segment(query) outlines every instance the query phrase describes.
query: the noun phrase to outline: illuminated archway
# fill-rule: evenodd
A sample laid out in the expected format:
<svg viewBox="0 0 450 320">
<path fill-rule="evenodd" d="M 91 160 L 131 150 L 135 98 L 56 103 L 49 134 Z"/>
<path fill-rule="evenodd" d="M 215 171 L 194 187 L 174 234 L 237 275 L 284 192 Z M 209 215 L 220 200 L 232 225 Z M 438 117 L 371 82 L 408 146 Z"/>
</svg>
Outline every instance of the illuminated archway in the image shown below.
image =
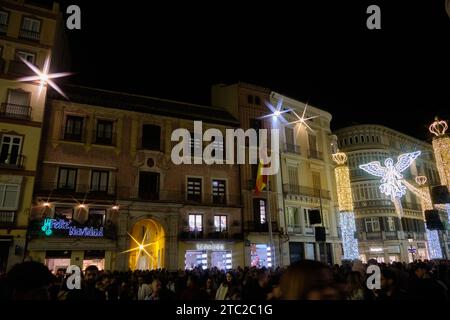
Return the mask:
<svg viewBox="0 0 450 320">
<path fill-rule="evenodd" d="M 133 227 L 131 233 L 128 234 L 130 238 L 130 249 L 124 252 L 129 253 L 129 268 L 132 270 L 151 270 L 160 268 L 164 268 L 165 238 L 165 233 L 161 224 L 153 219 L 145 219 L 137 222 Z"/>
</svg>

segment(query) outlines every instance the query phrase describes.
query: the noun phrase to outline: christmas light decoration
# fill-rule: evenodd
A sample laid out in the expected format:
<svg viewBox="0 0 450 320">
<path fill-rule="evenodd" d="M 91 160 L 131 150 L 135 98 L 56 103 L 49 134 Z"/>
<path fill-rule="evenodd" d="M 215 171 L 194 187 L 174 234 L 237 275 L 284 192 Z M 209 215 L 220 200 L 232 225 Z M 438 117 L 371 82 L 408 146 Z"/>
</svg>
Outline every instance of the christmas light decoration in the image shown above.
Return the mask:
<svg viewBox="0 0 450 320">
<path fill-rule="evenodd" d="M 353 212 L 340 212 L 340 223 L 344 255 L 343 260 L 352 260 L 359 259 L 358 241 L 355 237 L 356 227 L 355 221 L 355 217 Z"/>
<path fill-rule="evenodd" d="M 24 57 L 19 56 L 23 63 L 29 67 L 36 75 L 24 77 L 17 79 L 17 81 L 26 82 L 31 81 L 39 83 L 39 96 L 44 86 L 48 84 L 59 93 L 67 99 L 67 97 L 61 89 L 52 79 L 63 77 L 70 75 L 71 73 L 64 72 L 60 73 L 55 73 L 49 74 L 50 64 L 50 56 L 47 56 L 44 63 L 43 69 L 41 70 L 34 65 L 23 58 Z"/>
<path fill-rule="evenodd" d="M 427 177 L 423 176 L 418 176 L 414 179 L 419 186 L 419 189 L 407 181 L 404 181 L 405 186 L 421 200 L 422 211 L 428 210 L 432 210 L 433 206 L 430 193 L 426 185 Z M 428 249 L 429 255 L 431 259 L 440 259 L 443 257 L 442 250 L 440 244 L 438 230 L 430 230 L 426 228 L 425 217 L 423 217 L 424 221 L 424 225 L 426 230 Z"/>
<path fill-rule="evenodd" d="M 283 123 L 287 123 L 287 122 L 283 115 L 284 114 L 291 111 L 291 109 L 288 109 L 282 110 L 283 106 L 282 107 L 283 102 L 283 98 L 280 98 L 278 102 L 277 101 L 277 106 L 275 107 L 270 103 L 266 100 L 265 103 L 268 108 L 271 112 L 272 113 L 259 117 L 259 119 L 269 118 L 271 117 L 273 121 L 281 120 Z"/>
<path fill-rule="evenodd" d="M 306 121 L 315 118 L 319 117 L 318 116 L 306 117 L 306 114 L 307 104 L 306 104 L 302 114 L 302 116 L 299 116 L 293 109 L 292 112 L 297 118 L 297 120 L 288 123 L 288 125 L 295 124 L 299 124 L 300 126 L 304 125 L 305 127 L 311 131 L 313 131 Z"/>
<path fill-rule="evenodd" d="M 432 142 L 437 167 L 441 183 L 441 185 L 446 185 L 450 190 L 450 138 L 447 134 L 448 125 L 446 121 L 440 120 L 436 117 L 435 120 L 429 127 L 429 131 L 435 135 Z M 448 219 L 450 222 L 450 204 L 446 204 L 445 208 L 447 212 Z"/>
<path fill-rule="evenodd" d="M 339 209 L 340 213 L 340 222 L 342 239 L 344 255 L 343 260 L 352 260 L 359 259 L 358 241 L 355 237 L 356 228 L 355 217 L 353 211 L 353 203 L 350 180 L 349 169 L 347 165 L 346 166 L 347 156 L 342 152 L 338 152 L 332 155 L 333 160 L 338 164 L 335 170 Z"/>
</svg>

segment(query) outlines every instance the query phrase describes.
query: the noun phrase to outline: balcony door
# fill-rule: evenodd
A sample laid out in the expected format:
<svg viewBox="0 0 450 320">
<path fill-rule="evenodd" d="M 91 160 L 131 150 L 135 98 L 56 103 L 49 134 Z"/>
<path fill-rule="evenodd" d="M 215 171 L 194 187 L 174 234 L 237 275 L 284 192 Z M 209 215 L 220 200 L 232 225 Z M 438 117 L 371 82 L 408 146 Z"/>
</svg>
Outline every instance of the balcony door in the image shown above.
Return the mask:
<svg viewBox="0 0 450 320">
<path fill-rule="evenodd" d="M 159 192 L 160 174 L 153 172 L 140 172 L 139 177 L 139 198 L 143 200 L 159 200 Z"/>
<path fill-rule="evenodd" d="M 20 118 L 27 118 L 29 115 L 30 93 L 22 90 L 9 90 L 8 93 L 7 102 L 4 111 L 6 115 L 12 116 Z"/>
<path fill-rule="evenodd" d="M 22 143 L 22 137 L 13 135 L 1 135 L 0 154 L 0 164 L 9 165 L 19 165 L 21 147 Z"/>
</svg>

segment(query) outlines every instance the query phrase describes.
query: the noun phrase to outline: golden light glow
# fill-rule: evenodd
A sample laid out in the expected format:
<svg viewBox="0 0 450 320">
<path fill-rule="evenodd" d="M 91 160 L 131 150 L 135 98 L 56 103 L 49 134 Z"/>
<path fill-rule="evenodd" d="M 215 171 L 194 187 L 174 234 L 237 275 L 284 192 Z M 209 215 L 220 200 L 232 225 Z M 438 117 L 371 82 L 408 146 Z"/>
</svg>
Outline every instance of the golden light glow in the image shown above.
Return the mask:
<svg viewBox="0 0 450 320">
<path fill-rule="evenodd" d="M 347 157 L 345 153 L 341 152 L 338 152 L 334 154 L 333 153 L 332 157 L 335 162 L 340 165 L 344 165 L 347 161 Z"/>
<path fill-rule="evenodd" d="M 150 270 L 159 268 L 163 268 L 164 264 L 165 236 L 164 231 L 161 225 L 152 219 L 145 219 L 136 223 L 132 230 L 132 234 L 128 233 L 132 241 L 130 249 L 122 252 L 123 253 L 130 253 L 129 262 L 129 267 L 133 270 Z M 143 240 L 138 241 L 139 238 Z"/>
<path fill-rule="evenodd" d="M 45 207 L 50 207 L 50 203 L 48 202 L 44 202 L 43 205 Z"/>
<path fill-rule="evenodd" d="M 119 206 L 118 205 L 114 205 L 112 208 L 112 210 L 119 210 Z"/>
<path fill-rule="evenodd" d="M 425 176 L 417 176 L 415 179 L 416 183 L 420 186 L 421 186 L 425 185 L 427 181 L 427 177 Z"/>
<path fill-rule="evenodd" d="M 446 136 L 440 136 L 434 138 L 432 143 L 438 171 L 441 183 L 441 185 L 444 185 L 450 188 L 450 137 Z"/>
<path fill-rule="evenodd" d="M 342 212 L 353 212 L 353 202 L 351 189 L 349 169 L 347 166 L 339 166 L 335 168 L 335 172 L 337 189 L 338 200 L 339 210 Z"/>
</svg>

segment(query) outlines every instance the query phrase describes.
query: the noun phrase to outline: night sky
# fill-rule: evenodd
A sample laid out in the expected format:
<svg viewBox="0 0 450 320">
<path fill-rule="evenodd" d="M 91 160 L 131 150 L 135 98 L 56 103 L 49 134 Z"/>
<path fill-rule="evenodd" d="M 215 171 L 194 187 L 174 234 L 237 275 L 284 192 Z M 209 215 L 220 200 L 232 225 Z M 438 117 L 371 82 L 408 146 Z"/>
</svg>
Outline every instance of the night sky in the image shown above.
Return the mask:
<svg viewBox="0 0 450 320">
<path fill-rule="evenodd" d="M 249 1 L 244 5 L 239 1 L 185 1 L 181 3 L 161 1 L 91 1 L 63 0 L 62 5 L 64 12 L 67 4 L 79 4 L 82 12 L 82 30 L 68 31 L 72 55 L 72 83 L 203 104 L 210 104 L 210 85 L 214 83 L 244 81 L 267 87 L 291 97 L 331 112 L 333 116 L 332 130 L 349 124 L 368 123 L 381 124 L 429 141 L 427 127 L 436 115 L 448 120 L 450 103 L 449 79 L 450 73 L 450 18 L 446 15 L 444 0 L 396 1 L 302 1 L 276 2 Z M 366 29 L 366 7 L 371 4 L 378 4 L 381 8 L 382 30 Z"/>
</svg>

